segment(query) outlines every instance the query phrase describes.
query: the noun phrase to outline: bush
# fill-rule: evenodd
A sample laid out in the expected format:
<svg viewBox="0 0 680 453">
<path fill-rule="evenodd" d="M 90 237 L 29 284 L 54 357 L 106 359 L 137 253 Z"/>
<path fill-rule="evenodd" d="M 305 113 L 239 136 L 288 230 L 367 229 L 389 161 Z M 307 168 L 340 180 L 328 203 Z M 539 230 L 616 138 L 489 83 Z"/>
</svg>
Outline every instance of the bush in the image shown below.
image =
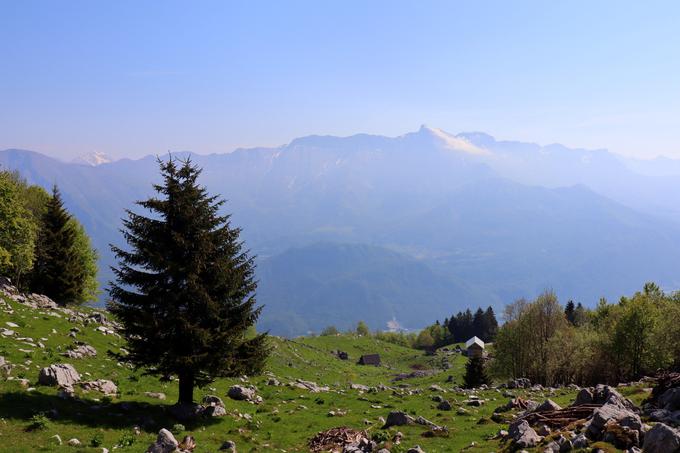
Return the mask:
<svg viewBox="0 0 680 453">
<path fill-rule="evenodd" d="M 118 446 L 123 448 L 126 447 L 132 446 L 135 442 L 135 436 L 131 433 L 124 433 L 119 439 L 117 443 Z"/>
<path fill-rule="evenodd" d="M 90 446 L 93 447 L 100 447 L 103 443 L 103 437 L 101 433 L 96 433 L 92 438 L 90 441 Z"/>
<path fill-rule="evenodd" d="M 381 431 L 377 431 L 373 433 L 372 438 L 373 441 L 380 444 L 381 443 L 386 442 L 390 439 L 390 435 L 388 431 L 382 430 Z"/>
<path fill-rule="evenodd" d="M 174 424 L 172 428 L 172 432 L 178 434 L 182 432 L 186 431 L 186 429 L 184 425 L 182 424 Z"/>
<path fill-rule="evenodd" d="M 334 326 L 328 326 L 322 330 L 320 335 L 323 336 L 334 336 L 339 334 L 339 333 L 338 329 Z"/>
<path fill-rule="evenodd" d="M 29 431 L 43 430 L 47 429 L 49 424 L 49 420 L 44 413 L 39 413 L 32 416 L 30 420 L 30 423 L 27 429 Z"/>
</svg>

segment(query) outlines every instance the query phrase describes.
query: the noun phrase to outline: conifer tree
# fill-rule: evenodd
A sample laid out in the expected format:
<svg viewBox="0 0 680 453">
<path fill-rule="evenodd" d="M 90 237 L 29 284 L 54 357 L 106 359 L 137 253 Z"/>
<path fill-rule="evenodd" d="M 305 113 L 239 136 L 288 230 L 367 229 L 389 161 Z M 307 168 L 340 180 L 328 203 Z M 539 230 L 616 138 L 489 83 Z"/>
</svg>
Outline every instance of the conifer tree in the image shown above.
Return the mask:
<svg viewBox="0 0 680 453">
<path fill-rule="evenodd" d="M 262 310 L 255 305 L 254 261 L 239 239 L 240 229 L 231 227 L 229 217 L 219 215 L 218 210 L 224 203 L 196 183 L 201 171 L 188 160 L 179 161 L 171 157 L 165 162 L 159 161 L 163 182 L 153 186 L 158 195 L 136 204 L 152 213 L 147 217 L 127 210 L 123 233 L 130 250 L 111 246 L 119 261 L 115 272 L 116 282 L 111 284 L 111 310 L 123 324 L 130 351 L 126 359 L 137 367 L 145 368 L 147 373 L 162 376 L 176 374 L 179 379 L 179 404 L 192 404 L 194 387 L 204 385 L 219 377 L 234 376 L 261 371 L 268 353 L 267 334 L 248 334 Z"/>
<path fill-rule="evenodd" d="M 566 319 L 573 325 L 575 325 L 575 305 L 573 301 L 569 300 L 566 305 L 564 311 Z"/>
<path fill-rule="evenodd" d="M 464 377 L 464 388 L 474 388 L 479 387 L 483 384 L 489 384 L 490 382 L 485 369 L 484 359 L 480 357 L 471 357 L 466 364 L 466 369 Z"/>
<path fill-rule="evenodd" d="M 63 206 L 63 202 L 58 188 L 54 186 L 52 195 L 47 202 L 47 206 L 43 215 L 35 251 L 35 259 L 33 268 L 31 289 L 35 292 L 47 295 L 56 302 L 63 305 L 78 303 L 82 300 L 85 282 L 85 271 L 84 264 L 80 258 L 76 246 L 77 234 L 72 217 Z"/>
<path fill-rule="evenodd" d="M 485 325 L 484 336 L 482 339 L 487 342 L 493 341 L 497 335 L 498 329 L 498 323 L 493 309 L 490 305 L 484 313 Z"/>
</svg>

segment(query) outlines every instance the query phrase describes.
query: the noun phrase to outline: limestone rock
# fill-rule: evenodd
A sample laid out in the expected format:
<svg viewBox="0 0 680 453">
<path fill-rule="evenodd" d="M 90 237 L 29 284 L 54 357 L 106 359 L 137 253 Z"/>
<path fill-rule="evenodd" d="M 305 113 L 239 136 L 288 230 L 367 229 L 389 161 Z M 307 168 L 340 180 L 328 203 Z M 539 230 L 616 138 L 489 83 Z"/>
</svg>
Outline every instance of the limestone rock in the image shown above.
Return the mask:
<svg viewBox="0 0 680 453">
<path fill-rule="evenodd" d="M 65 387 L 71 387 L 75 384 L 80 381 L 80 376 L 73 366 L 69 364 L 54 364 L 42 369 L 39 374 L 38 383 L 43 385 Z"/>
<path fill-rule="evenodd" d="M 659 407 L 669 411 L 675 411 L 680 410 L 680 387 L 677 387 L 666 390 L 659 398 L 658 403 Z"/>
<path fill-rule="evenodd" d="M 680 452 L 680 431 L 672 428 L 662 423 L 658 423 L 650 430 L 645 435 L 643 449 L 644 453 L 676 453 Z"/>
<path fill-rule="evenodd" d="M 228 391 L 228 396 L 235 400 L 246 401 L 257 402 L 257 396 L 254 388 L 237 385 L 233 385 Z"/>
<path fill-rule="evenodd" d="M 541 441 L 541 437 L 536 432 L 529 424 L 526 420 L 520 420 L 509 425 L 509 435 L 512 439 L 515 445 L 520 448 L 531 448 L 536 446 Z"/>
<path fill-rule="evenodd" d="M 393 411 L 388 414 L 387 419 L 383 428 L 384 429 L 388 428 L 392 426 L 401 426 L 414 424 L 415 420 L 409 415 L 401 411 Z"/>
<path fill-rule="evenodd" d="M 171 432 L 164 428 L 159 431 L 156 441 L 148 447 L 146 453 L 170 453 L 174 452 L 177 448 L 179 444 Z"/>
<path fill-rule="evenodd" d="M 148 392 L 144 392 L 144 395 L 150 398 L 158 399 L 160 400 L 164 400 L 166 399 L 166 395 L 164 393 L 160 392 L 150 392 L 146 391 Z"/>
<path fill-rule="evenodd" d="M 586 424 L 587 431 L 591 438 L 595 439 L 599 439 L 607 423 L 614 422 L 623 427 L 638 431 L 642 430 L 642 423 L 639 416 L 633 412 L 629 410 L 614 404 L 607 403 L 594 411 L 590 421 Z"/>
<path fill-rule="evenodd" d="M 537 407 L 534 411 L 535 412 L 548 412 L 558 410 L 562 409 L 561 408 L 561 407 L 550 399 L 547 399 Z"/>
<path fill-rule="evenodd" d="M 452 410 L 452 406 L 449 401 L 445 400 L 443 400 L 437 405 L 437 409 L 440 410 L 444 411 L 448 411 Z"/>
<path fill-rule="evenodd" d="M 64 356 L 75 359 L 80 359 L 89 357 L 93 357 L 97 355 L 97 352 L 95 348 L 89 345 L 85 344 L 78 344 L 75 348 L 67 350 L 66 352 L 61 354 Z"/>
<path fill-rule="evenodd" d="M 227 451 L 230 453 L 236 453 L 236 445 L 234 441 L 228 440 L 223 443 L 219 449 L 219 450 L 223 451 Z"/>
<path fill-rule="evenodd" d="M 100 392 L 106 395 L 114 395 L 118 393 L 117 386 L 112 381 L 104 379 L 99 379 L 94 381 L 82 382 L 81 387 L 85 390 L 92 390 Z"/>
</svg>

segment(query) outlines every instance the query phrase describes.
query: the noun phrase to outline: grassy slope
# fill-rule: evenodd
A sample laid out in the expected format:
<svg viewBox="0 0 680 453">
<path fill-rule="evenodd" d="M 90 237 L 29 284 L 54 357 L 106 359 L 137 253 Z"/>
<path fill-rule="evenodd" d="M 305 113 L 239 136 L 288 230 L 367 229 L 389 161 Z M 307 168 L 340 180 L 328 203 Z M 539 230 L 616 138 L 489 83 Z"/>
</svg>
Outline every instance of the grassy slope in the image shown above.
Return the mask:
<svg viewBox="0 0 680 453">
<path fill-rule="evenodd" d="M 480 396 L 493 400 L 481 408 L 469 408 L 469 415 L 456 416 L 456 402 L 462 402 L 466 396 L 451 392 L 452 385 L 444 383 L 450 374 L 456 383 L 461 382 L 465 359 L 458 355 L 450 356 L 451 369 L 427 377 L 402 381 L 425 391 L 419 395 L 399 396 L 390 391 L 365 394 L 349 389 L 349 383 L 392 385 L 390 379 L 397 373 L 420 369 L 435 369 L 442 356 L 426 357 L 421 352 L 368 338 L 344 335 L 300 339 L 292 341 L 272 337 L 273 351 L 267 370 L 284 383 L 300 378 L 331 386 L 331 391 L 317 394 L 284 386 L 266 386 L 267 375 L 249 378 L 249 383 L 256 385 L 265 402 L 258 406 L 225 398 L 226 391 L 240 379 L 221 379 L 195 393 L 197 398 L 213 393 L 224 399 L 229 415 L 187 426 L 185 431 L 172 430 L 177 437 L 189 434 L 195 436 L 198 446 L 196 452 L 215 452 L 225 440 L 235 440 L 239 451 L 306 451 L 306 441 L 318 431 L 338 426 L 379 431 L 378 416 L 386 417 L 390 410 L 398 409 L 422 416 L 451 428 L 449 438 L 424 438 L 422 426 L 400 427 L 405 436 L 402 446 L 393 448 L 394 453 L 419 444 L 428 452 L 459 451 L 474 441 L 478 445 L 468 451 L 491 451 L 500 449 L 498 442 L 483 440 L 506 426 L 493 423 L 478 424 L 480 418 L 490 416 L 494 408 L 507 400 L 495 391 L 480 392 Z M 52 363 L 72 363 L 85 380 L 103 378 L 112 380 L 119 386 L 119 396 L 108 401 L 95 392 L 85 393 L 78 389 L 78 400 L 62 400 L 54 388 L 39 386 L 29 392 L 16 381 L 0 381 L 0 451 L 15 452 L 53 451 L 102 451 L 87 446 L 96 434 L 104 440 L 102 446 L 111 449 L 125 435 L 130 435 L 135 424 L 143 427 L 132 446 L 115 451 L 142 452 L 155 438 L 160 427 L 172 428 L 176 422 L 165 415 L 164 408 L 177 399 L 177 385 L 173 382 L 164 383 L 119 364 L 105 354 L 107 350 L 118 351 L 123 344 L 118 338 L 95 331 L 96 325 L 79 326 L 78 339 L 95 347 L 99 354 L 94 359 L 67 359 L 58 355 L 74 342 L 67 334 L 74 325 L 64 318 L 56 318 L 12 302 L 14 314 L 0 313 L 0 327 L 5 327 L 8 320 L 19 325 L 13 338 L 0 337 L 0 354 L 16 366 L 11 376 L 28 378 L 32 386 L 36 385 L 39 369 Z M 437 411 L 428 387 L 434 383 L 450 390 L 443 396 L 454 404 L 454 412 Z M 57 414 L 44 430 L 26 431 L 33 414 L 55 410 Z M 367 367 L 355 365 L 360 354 L 380 352 L 384 367 Z M 30 337 L 45 344 L 45 349 L 31 348 L 17 340 L 17 336 Z M 552 397 L 559 403 L 568 403 L 575 395 L 566 390 Z M 160 391 L 168 395 L 165 402 L 144 396 L 144 391 Z M 337 349 L 348 352 L 351 360 L 341 361 L 329 353 Z M 77 448 L 66 446 L 66 440 L 77 437 L 86 446 Z M 329 418 L 328 411 L 336 409 L 347 411 L 347 416 Z M 60 435 L 65 444 L 57 447 L 51 438 L 55 433 Z M 251 414 L 252 420 L 247 420 L 237 414 Z M 20 352 L 19 348 L 34 351 L 29 353 Z"/>
</svg>

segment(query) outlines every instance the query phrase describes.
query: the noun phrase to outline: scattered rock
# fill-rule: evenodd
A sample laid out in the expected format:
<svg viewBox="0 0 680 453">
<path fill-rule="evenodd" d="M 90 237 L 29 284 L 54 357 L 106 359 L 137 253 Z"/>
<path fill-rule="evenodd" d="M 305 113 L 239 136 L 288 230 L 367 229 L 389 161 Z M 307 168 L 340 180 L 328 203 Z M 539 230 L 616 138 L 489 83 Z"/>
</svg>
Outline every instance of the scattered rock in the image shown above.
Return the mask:
<svg viewBox="0 0 680 453">
<path fill-rule="evenodd" d="M 526 420 L 520 420 L 509 425 L 509 436 L 517 447 L 522 448 L 531 448 L 536 446 L 542 439 L 530 425 Z"/>
<path fill-rule="evenodd" d="M 207 417 L 218 417 L 226 415 L 226 409 L 223 402 L 219 397 L 212 395 L 208 395 L 203 398 L 203 403 L 204 407 L 203 411 L 203 415 Z"/>
<path fill-rule="evenodd" d="M 393 411 L 388 414 L 387 419 L 382 429 L 386 429 L 392 426 L 401 426 L 414 424 L 415 422 L 414 418 L 407 414 L 401 411 Z"/>
<path fill-rule="evenodd" d="M 418 445 L 415 446 L 407 450 L 407 453 L 425 453 L 425 451 Z"/>
<path fill-rule="evenodd" d="M 159 431 L 156 441 L 147 448 L 146 453 L 171 453 L 175 451 L 179 445 L 178 442 L 170 431 L 164 428 Z"/>
<path fill-rule="evenodd" d="M 444 411 L 448 411 L 452 410 L 452 406 L 447 400 L 443 400 L 437 405 L 437 409 L 440 410 Z"/>
<path fill-rule="evenodd" d="M 188 435 L 183 438 L 182 442 L 180 442 L 178 446 L 178 450 L 183 453 L 188 452 L 192 452 L 196 447 L 196 443 L 194 437 Z"/>
<path fill-rule="evenodd" d="M 80 381 L 80 376 L 73 366 L 69 364 L 54 364 L 40 370 L 38 381 L 39 384 L 51 386 L 71 387 L 79 381 Z"/>
<path fill-rule="evenodd" d="M 608 403 L 595 410 L 590 420 L 586 425 L 587 432 L 591 438 L 596 439 L 600 438 L 606 424 L 610 423 L 615 423 L 623 427 L 638 431 L 642 430 L 642 423 L 638 415 L 631 411 L 613 404 Z"/>
<path fill-rule="evenodd" d="M 104 379 L 97 379 L 99 380 L 85 382 L 81 383 L 81 387 L 85 390 L 92 390 L 100 392 L 106 395 L 116 395 L 118 392 L 117 386 L 112 381 Z"/>
<path fill-rule="evenodd" d="M 518 378 L 510 381 L 506 384 L 507 388 L 512 389 L 522 389 L 529 388 L 531 387 L 531 383 L 529 379 L 525 378 Z"/>
<path fill-rule="evenodd" d="M 257 403 L 261 402 L 261 398 L 256 395 L 255 389 L 251 387 L 247 387 L 239 385 L 233 385 L 228 391 L 228 396 L 234 400 L 247 401 Z"/>
<path fill-rule="evenodd" d="M 76 447 L 81 445 L 81 443 L 78 438 L 73 438 L 69 440 L 68 440 L 67 444 L 70 446 Z"/>
<path fill-rule="evenodd" d="M 592 392 L 588 389 L 584 388 L 579 391 L 579 392 L 573 405 L 576 406 L 584 405 L 593 403 L 593 396 Z"/>
<path fill-rule="evenodd" d="M 652 427 L 652 429 L 647 432 L 644 437 L 643 451 L 646 453 L 676 453 L 680 452 L 680 431 L 662 423 L 658 423 Z"/>
<path fill-rule="evenodd" d="M 546 400 L 534 409 L 534 412 L 548 412 L 558 410 L 562 409 L 561 408 L 561 407 L 550 399 L 546 399 Z"/>
<path fill-rule="evenodd" d="M 308 390 L 313 393 L 327 392 L 331 389 L 327 386 L 321 386 L 316 383 L 311 381 L 307 381 L 300 379 L 296 379 L 292 384 L 293 387 L 295 387 Z"/>
<path fill-rule="evenodd" d="M 66 352 L 61 354 L 64 356 L 75 359 L 80 359 L 89 357 L 93 357 L 97 355 L 97 352 L 95 348 L 89 345 L 85 344 L 78 344 L 75 348 L 67 350 Z"/>
<path fill-rule="evenodd" d="M 160 400 L 164 400 L 166 399 L 166 395 L 164 393 L 160 392 L 144 392 L 144 395 L 150 398 L 158 399 Z"/>
<path fill-rule="evenodd" d="M 219 449 L 219 450 L 223 451 L 227 451 L 230 453 L 236 453 L 236 445 L 234 441 L 228 440 L 223 443 Z"/>
</svg>

